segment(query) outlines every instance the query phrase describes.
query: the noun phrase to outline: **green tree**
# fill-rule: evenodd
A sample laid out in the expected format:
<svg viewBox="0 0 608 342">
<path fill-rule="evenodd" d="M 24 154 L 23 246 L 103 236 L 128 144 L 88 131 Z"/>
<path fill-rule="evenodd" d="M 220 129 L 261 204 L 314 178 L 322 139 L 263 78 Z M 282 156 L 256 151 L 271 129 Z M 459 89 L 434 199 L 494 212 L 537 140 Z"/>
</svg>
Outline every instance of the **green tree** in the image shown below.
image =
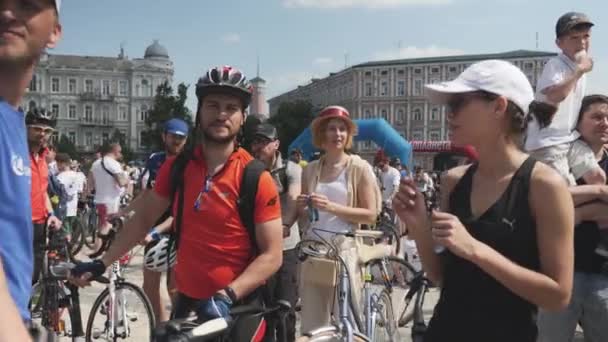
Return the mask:
<svg viewBox="0 0 608 342">
<path fill-rule="evenodd" d="M 192 127 L 192 114 L 190 110 L 186 105 L 188 86 L 181 82 L 177 88 L 177 94 L 174 94 L 174 90 L 168 82 L 164 82 L 157 87 L 153 108 L 149 112 L 146 121 L 146 129 L 142 135 L 143 143 L 150 151 L 162 149 L 163 144 L 161 136 L 163 123 L 172 118 L 179 118 L 185 121 Z"/>
<path fill-rule="evenodd" d="M 57 151 L 62 153 L 66 153 L 73 159 L 78 159 L 79 157 L 79 153 L 76 147 L 68 137 L 64 134 L 63 133 L 60 137 L 59 141 L 56 146 Z"/>
<path fill-rule="evenodd" d="M 277 113 L 269 119 L 269 123 L 273 124 L 277 128 L 280 141 L 280 150 L 283 155 L 287 155 L 289 146 L 293 140 L 299 136 L 302 131 L 310 125 L 314 117 L 315 109 L 309 101 L 296 101 L 294 102 L 284 102 L 280 104 Z"/>
<path fill-rule="evenodd" d="M 111 136 L 111 137 L 110 141 L 114 142 L 118 142 L 121 146 L 122 149 L 123 161 L 127 163 L 132 160 L 133 160 L 134 156 L 134 154 L 130 146 L 129 142 L 127 138 L 119 129 L 115 129 Z"/>
</svg>

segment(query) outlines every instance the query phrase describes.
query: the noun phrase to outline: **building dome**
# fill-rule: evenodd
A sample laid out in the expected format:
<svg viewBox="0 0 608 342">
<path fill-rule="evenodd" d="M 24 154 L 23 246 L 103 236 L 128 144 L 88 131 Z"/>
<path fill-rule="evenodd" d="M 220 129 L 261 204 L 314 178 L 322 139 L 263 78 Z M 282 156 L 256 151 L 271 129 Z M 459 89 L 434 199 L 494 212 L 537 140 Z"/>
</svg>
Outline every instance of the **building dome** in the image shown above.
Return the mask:
<svg viewBox="0 0 608 342">
<path fill-rule="evenodd" d="M 148 59 L 149 58 L 158 58 L 169 59 L 169 56 L 167 48 L 161 45 L 158 41 L 159 40 L 155 40 L 152 45 L 148 46 L 146 49 L 145 53 L 144 58 Z"/>
</svg>

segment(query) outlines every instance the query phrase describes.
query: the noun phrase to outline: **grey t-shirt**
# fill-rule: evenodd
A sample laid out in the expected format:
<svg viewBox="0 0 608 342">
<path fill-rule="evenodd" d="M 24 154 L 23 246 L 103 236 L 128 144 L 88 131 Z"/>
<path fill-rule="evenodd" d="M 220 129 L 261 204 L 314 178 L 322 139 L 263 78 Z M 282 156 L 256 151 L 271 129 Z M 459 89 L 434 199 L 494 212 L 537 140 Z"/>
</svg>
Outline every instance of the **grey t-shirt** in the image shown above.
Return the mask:
<svg viewBox="0 0 608 342">
<path fill-rule="evenodd" d="M 283 189 L 283 185 L 281 183 L 280 177 L 281 172 L 273 172 L 281 168 L 285 165 L 283 160 L 279 155 L 274 165 L 274 169 L 272 173 L 273 178 L 277 187 L 277 189 L 280 194 L 280 202 L 282 210 L 282 218 L 283 222 L 286 222 L 286 213 L 284 209 L 287 208 L 288 194 L 288 189 Z M 293 184 L 301 184 L 302 168 L 297 164 L 291 161 L 287 161 L 287 164 L 285 168 L 285 173 L 288 187 Z M 297 220 L 290 228 L 290 236 L 284 239 L 283 245 L 283 250 L 289 250 L 295 248 L 300 241 L 299 228 Z"/>
</svg>

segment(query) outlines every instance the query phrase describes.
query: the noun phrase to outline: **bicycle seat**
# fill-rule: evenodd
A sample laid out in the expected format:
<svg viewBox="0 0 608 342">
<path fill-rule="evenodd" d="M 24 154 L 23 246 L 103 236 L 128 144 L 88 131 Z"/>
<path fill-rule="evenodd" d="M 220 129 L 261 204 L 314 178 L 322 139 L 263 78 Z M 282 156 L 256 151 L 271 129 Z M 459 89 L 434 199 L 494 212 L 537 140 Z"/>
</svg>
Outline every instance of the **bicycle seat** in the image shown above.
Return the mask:
<svg viewBox="0 0 608 342">
<path fill-rule="evenodd" d="M 223 332 L 228 328 L 228 322 L 223 318 L 218 318 L 206 322 L 199 325 L 191 330 L 187 335 L 189 339 L 200 337 L 211 337 Z"/>
</svg>

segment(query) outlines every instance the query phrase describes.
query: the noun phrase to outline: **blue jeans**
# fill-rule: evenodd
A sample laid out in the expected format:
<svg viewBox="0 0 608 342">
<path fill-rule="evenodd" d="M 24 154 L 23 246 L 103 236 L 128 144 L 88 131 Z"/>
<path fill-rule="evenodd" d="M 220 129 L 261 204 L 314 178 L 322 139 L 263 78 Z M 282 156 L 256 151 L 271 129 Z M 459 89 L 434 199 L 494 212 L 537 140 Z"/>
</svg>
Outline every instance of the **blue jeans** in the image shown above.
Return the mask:
<svg viewBox="0 0 608 342">
<path fill-rule="evenodd" d="M 573 340 L 574 335 L 577 324 L 580 320 L 583 329 L 586 342 L 599 342 L 608 341 L 608 276 L 600 274 L 592 274 L 575 272 L 574 279 L 574 284 L 571 301 L 567 308 L 560 312 L 547 312 L 540 309 L 538 320 L 539 335 L 538 342 L 569 342 Z"/>
</svg>

